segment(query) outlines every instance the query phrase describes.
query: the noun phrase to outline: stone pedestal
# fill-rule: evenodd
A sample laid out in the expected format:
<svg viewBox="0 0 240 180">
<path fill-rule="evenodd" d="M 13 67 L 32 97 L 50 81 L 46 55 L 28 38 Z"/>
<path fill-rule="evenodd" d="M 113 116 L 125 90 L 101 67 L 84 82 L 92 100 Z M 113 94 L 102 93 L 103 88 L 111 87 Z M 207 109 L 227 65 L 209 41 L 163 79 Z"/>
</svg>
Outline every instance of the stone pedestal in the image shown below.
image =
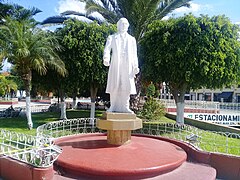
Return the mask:
<svg viewBox="0 0 240 180">
<path fill-rule="evenodd" d="M 107 140 L 108 144 L 117 145 L 123 145 L 131 142 L 131 131 L 134 130 L 142 128 L 142 120 L 138 118 L 137 118 L 135 114 L 125 113 L 121 113 L 105 112 L 102 117 L 101 119 L 97 120 L 97 127 L 100 129 L 107 130 Z"/>
</svg>

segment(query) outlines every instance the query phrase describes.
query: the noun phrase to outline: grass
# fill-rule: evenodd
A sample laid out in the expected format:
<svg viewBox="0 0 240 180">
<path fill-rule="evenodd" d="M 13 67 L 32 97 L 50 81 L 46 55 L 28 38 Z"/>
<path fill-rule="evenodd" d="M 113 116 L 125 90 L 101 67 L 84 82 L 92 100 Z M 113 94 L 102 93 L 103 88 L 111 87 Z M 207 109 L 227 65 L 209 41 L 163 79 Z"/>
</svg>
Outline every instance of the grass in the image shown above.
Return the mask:
<svg viewBox="0 0 240 180">
<path fill-rule="evenodd" d="M 148 122 L 144 123 L 144 128 L 147 134 L 149 129 L 151 129 L 151 133 L 155 135 L 159 135 L 165 137 L 174 138 L 172 139 L 186 140 L 186 137 L 190 135 L 191 133 L 196 134 L 200 137 L 199 144 L 198 144 L 200 148 L 204 151 L 213 152 L 217 152 L 235 155 L 240 156 L 240 139 L 236 135 L 232 137 L 229 135 L 232 135 L 227 133 L 221 132 L 214 132 L 203 130 L 195 127 L 184 129 L 186 128 L 176 128 L 171 126 L 167 126 L 163 125 L 161 121 L 157 121 L 159 122 Z M 166 119 L 166 122 L 171 123 L 172 120 L 170 120 Z"/>
<path fill-rule="evenodd" d="M 0 129 L 4 129 L 10 131 L 12 131 L 25 134 L 34 135 L 36 134 L 36 128 L 41 125 L 49 122 L 56 121 L 59 119 L 60 115 L 60 113 L 56 112 L 45 112 L 47 113 L 42 113 L 32 114 L 33 128 L 34 129 L 30 130 L 27 127 L 27 121 L 26 117 L 6 118 L 0 118 Z M 90 111 L 88 110 L 68 110 L 67 112 L 67 116 L 69 119 L 76 118 L 90 117 Z M 96 117 L 100 117 L 102 115 L 102 111 L 96 111 L 95 115 Z"/>
<path fill-rule="evenodd" d="M 240 156 L 240 139 L 238 138 L 226 137 L 226 134 L 224 134 L 214 133 L 205 131 L 199 135 L 201 136 L 201 137 L 204 141 L 200 144 L 200 148 L 206 151 L 213 151 L 226 153 Z M 226 146 L 223 146 L 224 145 Z"/>
<path fill-rule="evenodd" d="M 176 123 L 176 121 L 168 118 L 164 116 L 162 116 L 160 120 L 152 121 L 147 121 L 143 123 L 149 124 L 153 124 L 166 123 Z"/>
</svg>

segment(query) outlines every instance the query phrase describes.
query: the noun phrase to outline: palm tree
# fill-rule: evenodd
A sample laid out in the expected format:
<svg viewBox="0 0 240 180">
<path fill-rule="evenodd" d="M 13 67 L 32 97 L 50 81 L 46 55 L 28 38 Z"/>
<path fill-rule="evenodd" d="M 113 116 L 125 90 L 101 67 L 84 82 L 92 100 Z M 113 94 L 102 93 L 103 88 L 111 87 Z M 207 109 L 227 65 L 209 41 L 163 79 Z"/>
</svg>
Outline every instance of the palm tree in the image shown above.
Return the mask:
<svg viewBox="0 0 240 180">
<path fill-rule="evenodd" d="M 72 11 L 68 10 L 70 11 L 66 11 L 60 14 L 60 15 L 49 17 L 42 22 L 40 23 L 43 25 L 61 25 L 63 24 L 65 20 L 73 18 L 71 16 L 73 15 L 78 17 L 82 17 L 82 20 L 86 19 L 84 20 L 96 21 L 100 24 L 104 23 L 103 22 L 102 20 L 98 18 L 93 16 L 90 14 L 91 15 L 86 15 L 86 13 L 76 12 L 77 11 Z"/>
<path fill-rule="evenodd" d="M 42 11 L 37 8 L 26 9 L 23 7 L 17 4 L 4 4 L 0 2 L 0 23 L 4 23 L 4 17 L 9 16 L 14 19 L 22 20 L 24 19 L 28 19 L 32 21 L 36 21 L 33 18 L 33 16 Z"/>
<path fill-rule="evenodd" d="M 17 90 L 17 84 L 12 80 L 7 79 L 5 76 L 1 75 L 0 76 L 0 91 L 4 96 L 5 94 L 6 99 L 8 98 L 10 93 L 12 90 L 15 91 Z"/>
<path fill-rule="evenodd" d="M 98 12 L 104 17 L 107 22 L 112 24 L 116 24 L 118 20 L 122 17 L 127 18 L 130 24 L 130 32 L 136 39 L 138 43 L 140 41 L 145 31 L 148 24 L 157 19 L 161 19 L 174 10 L 183 6 L 189 7 L 189 0 L 102 0 L 98 1 L 92 0 L 79 0 L 86 3 L 85 10 L 86 8 L 86 13 L 80 13 L 73 11 L 69 11 L 63 12 L 60 16 L 50 17 L 43 21 L 42 24 L 62 24 L 66 19 L 71 18 L 67 16 L 72 15 L 83 16 L 91 20 L 96 20 L 100 23 L 102 23 L 101 19 L 91 15 L 94 12 Z"/>
<path fill-rule="evenodd" d="M 50 32 L 46 32 L 36 27 L 36 22 L 33 21 L 33 19 L 24 18 L 20 20 L 8 17 L 5 17 L 5 21 L 4 24 L 0 25 L 0 54 L 2 54 L 2 57 L 7 58 L 10 63 L 12 63 L 17 73 L 21 78 L 24 83 L 26 94 L 26 112 L 28 124 L 30 130 L 33 126 L 31 115 L 30 102 L 30 94 L 32 75 L 32 70 L 36 70 L 40 75 L 46 74 L 47 70 L 50 68 L 52 68 L 62 75 L 65 75 L 66 72 L 64 63 L 59 57 L 56 52 L 60 47 L 56 38 Z"/>
</svg>

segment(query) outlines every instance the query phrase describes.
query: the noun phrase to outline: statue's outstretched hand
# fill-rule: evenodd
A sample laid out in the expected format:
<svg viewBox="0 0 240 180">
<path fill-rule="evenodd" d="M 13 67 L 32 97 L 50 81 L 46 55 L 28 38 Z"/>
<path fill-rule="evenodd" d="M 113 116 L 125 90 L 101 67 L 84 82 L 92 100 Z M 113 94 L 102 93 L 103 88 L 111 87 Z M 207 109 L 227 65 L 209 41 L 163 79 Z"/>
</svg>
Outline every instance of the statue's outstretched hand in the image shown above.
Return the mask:
<svg viewBox="0 0 240 180">
<path fill-rule="evenodd" d="M 134 68 L 134 73 L 135 75 L 139 73 L 139 68 Z"/>
<path fill-rule="evenodd" d="M 104 60 L 103 63 L 105 66 L 109 66 L 110 65 L 109 61 Z"/>
</svg>

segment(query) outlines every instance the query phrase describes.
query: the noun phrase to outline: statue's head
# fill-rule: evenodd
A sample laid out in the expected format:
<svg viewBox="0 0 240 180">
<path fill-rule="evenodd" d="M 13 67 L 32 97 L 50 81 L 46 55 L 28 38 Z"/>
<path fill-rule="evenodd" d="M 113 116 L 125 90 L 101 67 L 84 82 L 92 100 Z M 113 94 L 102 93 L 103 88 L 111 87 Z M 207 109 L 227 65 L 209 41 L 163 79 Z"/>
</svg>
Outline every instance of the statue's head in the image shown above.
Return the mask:
<svg viewBox="0 0 240 180">
<path fill-rule="evenodd" d="M 117 28 L 119 33 L 123 33 L 128 31 L 129 23 L 127 19 L 125 18 L 121 18 L 117 23 Z"/>
</svg>

